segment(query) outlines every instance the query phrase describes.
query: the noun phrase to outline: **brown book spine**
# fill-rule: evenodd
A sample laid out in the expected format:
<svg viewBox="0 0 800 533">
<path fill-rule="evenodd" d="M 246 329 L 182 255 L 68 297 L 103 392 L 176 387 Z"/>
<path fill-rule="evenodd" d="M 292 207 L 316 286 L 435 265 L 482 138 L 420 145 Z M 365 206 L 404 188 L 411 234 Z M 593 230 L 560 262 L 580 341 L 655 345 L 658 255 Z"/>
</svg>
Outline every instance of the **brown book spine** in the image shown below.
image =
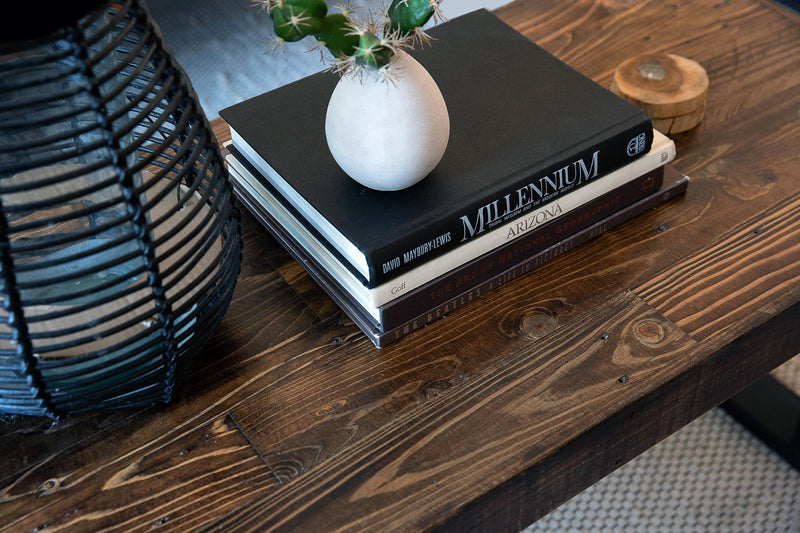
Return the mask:
<svg viewBox="0 0 800 533">
<path fill-rule="evenodd" d="M 657 191 L 663 184 L 664 167 L 660 167 L 588 202 L 584 206 L 570 211 L 558 218 L 535 228 L 504 244 L 496 249 L 453 270 L 399 298 L 380 307 L 380 323 L 382 331 L 388 331 L 437 306 L 445 304 L 460 294 L 469 294 L 471 290 L 493 279 L 512 266 L 546 249 L 623 208 Z M 519 224 L 526 224 L 523 216 Z"/>
</svg>

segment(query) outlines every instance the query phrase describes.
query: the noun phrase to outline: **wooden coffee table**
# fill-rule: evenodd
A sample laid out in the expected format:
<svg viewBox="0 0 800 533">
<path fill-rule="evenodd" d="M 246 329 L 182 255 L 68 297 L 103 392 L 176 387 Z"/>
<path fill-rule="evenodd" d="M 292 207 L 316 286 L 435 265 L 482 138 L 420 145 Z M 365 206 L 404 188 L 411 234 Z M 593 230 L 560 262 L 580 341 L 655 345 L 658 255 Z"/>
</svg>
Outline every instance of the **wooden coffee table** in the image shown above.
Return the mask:
<svg viewBox="0 0 800 533">
<path fill-rule="evenodd" d="M 764 0 L 679 0 L 668 2 L 520 0 L 496 11 L 503 19 L 577 69 L 607 86 L 617 64 L 642 51 L 665 51 L 692 58 L 704 65 L 711 79 L 705 118 L 697 129 L 675 136 L 679 152 L 675 167 L 693 178 L 686 195 L 655 209 L 379 351 L 358 330 L 249 215 L 244 215 L 246 249 L 236 295 L 214 338 L 200 356 L 179 400 L 171 405 L 79 415 L 57 423 L 39 419 L 11 419 L 0 426 L 0 530 L 27 531 L 43 527 L 93 531 L 105 527 L 127 531 L 157 529 L 328 531 L 338 530 L 405 531 L 441 528 L 456 531 L 517 531 L 713 407 L 739 393 L 800 350 L 800 16 Z M 225 125 L 214 123 L 220 142 L 226 138 Z"/>
</svg>

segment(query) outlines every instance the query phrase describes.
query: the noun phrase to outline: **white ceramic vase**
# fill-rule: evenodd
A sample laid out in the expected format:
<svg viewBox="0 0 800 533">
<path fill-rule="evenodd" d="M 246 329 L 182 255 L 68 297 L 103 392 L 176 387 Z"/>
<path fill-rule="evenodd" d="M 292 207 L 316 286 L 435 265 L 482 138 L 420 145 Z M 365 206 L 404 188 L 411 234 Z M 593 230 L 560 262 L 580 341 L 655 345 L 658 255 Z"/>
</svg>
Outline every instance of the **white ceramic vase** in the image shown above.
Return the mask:
<svg viewBox="0 0 800 533">
<path fill-rule="evenodd" d="M 346 174 L 366 187 L 383 191 L 393 191 L 410 187 L 428 175 L 442 158 L 448 142 L 450 127 L 446 104 L 437 85 L 425 68 L 409 55 L 400 51 L 387 68 L 392 69 L 389 80 L 374 70 L 366 69 L 359 75 L 346 76 L 340 79 L 333 92 L 327 110 L 325 128 L 327 142 L 333 157 Z"/>
</svg>

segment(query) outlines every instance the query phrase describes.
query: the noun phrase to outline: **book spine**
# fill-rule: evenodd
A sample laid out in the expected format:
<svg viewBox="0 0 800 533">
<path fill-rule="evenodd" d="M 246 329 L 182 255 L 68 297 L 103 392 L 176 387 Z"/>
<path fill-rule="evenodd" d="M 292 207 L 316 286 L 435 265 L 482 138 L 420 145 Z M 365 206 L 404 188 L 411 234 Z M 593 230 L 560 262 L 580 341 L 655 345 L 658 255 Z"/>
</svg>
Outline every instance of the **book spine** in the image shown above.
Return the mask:
<svg viewBox="0 0 800 533">
<path fill-rule="evenodd" d="M 482 255 L 507 244 L 513 239 L 557 218 L 566 216 L 571 210 L 581 208 L 585 204 L 674 159 L 675 153 L 674 143 L 660 134 L 658 141 L 647 155 L 591 182 L 587 186 L 563 195 L 551 202 L 528 211 L 518 219 L 500 224 L 458 247 L 397 276 L 388 282 L 368 289 L 369 293 L 368 299 L 372 306 L 381 306 L 406 295 L 418 287 Z"/>
<path fill-rule="evenodd" d="M 369 270 L 368 286 L 372 287 L 388 282 L 405 272 L 437 257 L 477 237 L 486 231 L 525 215 L 530 211 L 607 174 L 649 151 L 653 140 L 653 130 L 649 119 L 645 119 L 604 140 L 550 164 L 540 172 L 520 175 L 511 186 L 481 198 L 477 198 L 457 214 L 423 228 L 408 232 L 388 245 L 371 251 L 367 255 Z"/>
<path fill-rule="evenodd" d="M 635 203 L 549 247 L 534 255 L 521 260 L 496 273 L 492 278 L 468 290 L 455 294 L 445 302 L 438 305 L 394 328 L 374 333 L 370 337 L 377 347 L 383 347 L 447 315 L 462 306 L 497 288 L 502 286 L 584 243 L 589 241 L 660 204 L 683 193 L 688 185 L 688 177 L 683 176 L 661 191 Z"/>
<path fill-rule="evenodd" d="M 455 295 L 471 289 L 493 278 L 495 273 L 541 251 L 597 222 L 628 205 L 636 202 L 658 190 L 663 184 L 664 166 L 655 169 L 613 190 L 601 195 L 555 219 L 539 226 L 495 249 L 380 307 L 380 321 L 384 330 L 392 329 L 431 308 L 446 303 Z"/>
</svg>

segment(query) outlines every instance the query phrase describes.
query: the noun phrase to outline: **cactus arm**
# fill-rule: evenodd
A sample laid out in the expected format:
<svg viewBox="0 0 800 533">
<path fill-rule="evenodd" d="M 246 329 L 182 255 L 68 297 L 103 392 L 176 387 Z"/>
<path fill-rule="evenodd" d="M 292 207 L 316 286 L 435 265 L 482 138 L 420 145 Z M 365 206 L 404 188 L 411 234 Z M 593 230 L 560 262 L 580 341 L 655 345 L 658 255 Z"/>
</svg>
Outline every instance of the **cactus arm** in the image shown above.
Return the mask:
<svg viewBox="0 0 800 533">
<path fill-rule="evenodd" d="M 354 35 L 345 15 L 341 13 L 331 13 L 323 18 L 321 29 L 314 35 L 318 42 L 323 45 L 337 58 L 342 58 L 354 55 L 359 45 L 359 39 L 358 35 Z"/>
<path fill-rule="evenodd" d="M 281 39 L 288 42 L 294 42 L 303 38 L 307 35 L 302 31 L 302 27 L 295 20 L 295 24 L 292 24 L 284 15 L 282 11 L 277 9 L 270 13 L 270 16 L 273 22 L 273 28 L 277 36 Z"/>
<path fill-rule="evenodd" d="M 354 54 L 355 59 L 357 64 L 378 68 L 387 65 L 390 61 L 395 52 L 390 47 L 385 45 L 377 36 L 369 32 L 365 32 L 359 36 L 359 44 Z"/>
<path fill-rule="evenodd" d="M 393 0 L 387 11 L 387 15 L 390 20 L 390 26 L 392 30 L 398 30 L 405 34 L 414 32 L 417 28 L 422 26 L 429 20 L 436 10 L 438 4 L 438 0 Z"/>
<path fill-rule="evenodd" d="M 269 14 L 273 21 L 273 25 L 276 35 L 287 42 L 295 42 L 309 35 L 313 35 L 320 31 L 327 11 L 327 3 L 323 0 L 279 0 L 269 9 Z"/>
</svg>

